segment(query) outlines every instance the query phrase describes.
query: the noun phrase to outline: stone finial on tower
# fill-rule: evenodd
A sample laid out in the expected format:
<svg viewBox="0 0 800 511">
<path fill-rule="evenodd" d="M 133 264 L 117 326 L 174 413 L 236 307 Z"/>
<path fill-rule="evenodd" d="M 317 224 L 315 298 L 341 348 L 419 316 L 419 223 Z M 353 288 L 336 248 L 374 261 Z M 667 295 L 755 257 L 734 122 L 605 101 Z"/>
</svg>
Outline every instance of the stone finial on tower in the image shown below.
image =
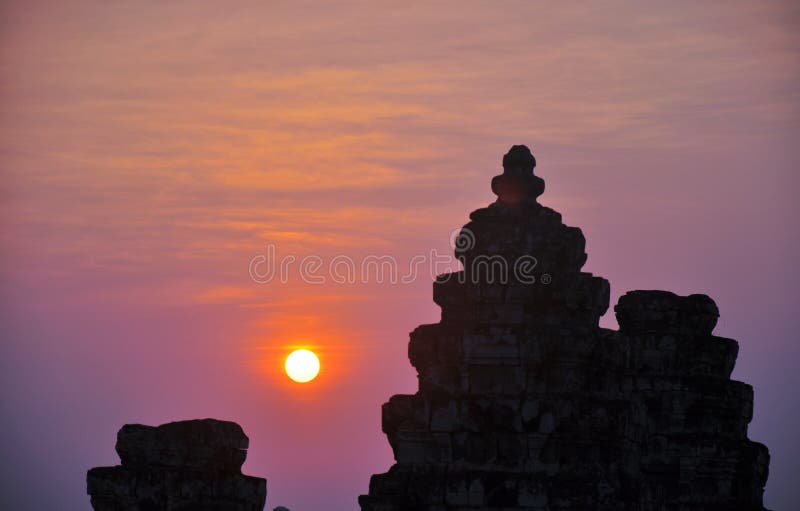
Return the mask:
<svg viewBox="0 0 800 511">
<path fill-rule="evenodd" d="M 533 169 L 536 165 L 536 160 L 528 147 L 524 145 L 513 145 L 503 158 L 504 173 L 511 175 L 528 175 L 533 174 Z"/>
<path fill-rule="evenodd" d="M 532 172 L 536 164 L 536 160 L 528 147 L 524 145 L 515 145 L 503 156 L 503 164 L 504 170 L 503 174 L 492 178 L 492 190 L 499 198 L 501 202 L 510 205 L 515 205 L 525 201 L 533 201 L 544 192 L 544 181 Z"/>
</svg>

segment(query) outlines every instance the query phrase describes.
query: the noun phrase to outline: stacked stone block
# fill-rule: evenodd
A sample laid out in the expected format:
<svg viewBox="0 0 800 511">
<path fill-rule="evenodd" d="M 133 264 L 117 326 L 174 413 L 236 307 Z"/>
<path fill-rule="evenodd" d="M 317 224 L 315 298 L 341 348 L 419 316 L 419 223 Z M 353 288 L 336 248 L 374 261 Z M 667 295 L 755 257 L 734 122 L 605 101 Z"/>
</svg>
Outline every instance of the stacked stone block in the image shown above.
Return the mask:
<svg viewBox="0 0 800 511">
<path fill-rule="evenodd" d="M 134 424 L 124 425 L 118 433 L 116 447 L 122 465 L 110 467 L 97 467 L 90 469 L 87 475 L 87 484 L 93 510 L 102 511 L 262 511 L 266 498 L 266 479 L 242 475 L 241 467 L 245 460 L 249 440 L 239 425 L 232 422 L 205 419 L 169 423 L 157 427 Z"/>
</svg>

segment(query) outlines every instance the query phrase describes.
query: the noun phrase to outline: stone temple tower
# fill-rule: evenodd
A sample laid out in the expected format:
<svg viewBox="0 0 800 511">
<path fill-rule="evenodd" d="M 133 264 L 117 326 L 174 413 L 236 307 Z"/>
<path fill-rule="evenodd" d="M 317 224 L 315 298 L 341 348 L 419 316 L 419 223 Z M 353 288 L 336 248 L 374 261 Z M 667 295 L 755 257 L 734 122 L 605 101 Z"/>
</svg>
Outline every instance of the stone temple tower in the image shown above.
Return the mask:
<svg viewBox="0 0 800 511">
<path fill-rule="evenodd" d="M 419 390 L 415 395 L 395 395 L 382 408 L 382 422 L 397 461 L 386 473 L 372 476 L 368 494 L 358 498 L 363 511 L 500 509 L 507 510 L 710 511 L 761 510 L 769 460 L 767 447 L 747 439 L 747 427 L 752 417 L 753 387 L 729 378 L 739 349 L 736 341 L 712 335 L 719 313 L 713 300 L 704 295 L 679 296 L 666 291 L 632 291 L 621 297 L 615 308 L 620 331 L 599 328 L 598 322 L 609 306 L 609 282 L 580 270 L 586 261 L 585 240 L 580 229 L 563 225 L 560 214 L 536 202 L 545 189 L 543 180 L 534 175 L 535 159 L 526 146 L 513 146 L 503 160 L 504 173 L 491 180 L 498 201 L 472 213 L 456 242 L 456 253 L 465 270 L 436 278 L 433 299 L 442 309 L 440 323 L 420 326 L 410 334 L 409 359 L 418 372 Z"/>
</svg>

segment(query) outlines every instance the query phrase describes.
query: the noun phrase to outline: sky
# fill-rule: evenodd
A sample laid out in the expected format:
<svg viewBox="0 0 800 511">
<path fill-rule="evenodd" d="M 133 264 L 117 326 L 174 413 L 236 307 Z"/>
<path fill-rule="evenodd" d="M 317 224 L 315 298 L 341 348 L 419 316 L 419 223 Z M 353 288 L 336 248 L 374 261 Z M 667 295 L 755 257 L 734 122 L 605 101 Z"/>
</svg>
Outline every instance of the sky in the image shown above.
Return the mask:
<svg viewBox="0 0 800 511">
<path fill-rule="evenodd" d="M 798 306 L 800 243 L 797 164 L 800 154 L 800 9 L 794 2 L 381 2 L 84 2 L 6 1 L 0 5 L 0 508 L 20 510 L 89 510 L 84 478 L 88 467 L 118 464 L 113 444 L 120 425 L 208 417 L 239 421 L 251 439 L 245 473 L 268 478 L 267 510 L 282 504 L 295 511 L 353 511 L 372 474 L 388 470 L 393 456 L 380 427 L 380 406 L 391 395 L 416 391 L 416 376 L 407 359 L 407 332 L 438 319 L 428 268 L 402 281 L 336 282 L 325 271 L 335 259 L 362 263 L 368 257 L 393 257 L 404 276 L 415 257 L 449 256 L 451 232 L 467 222 L 469 212 L 495 200 L 488 186 L 511 144 L 531 146 L 548 189 L 539 201 L 561 212 L 566 223 L 584 229 L 589 257 L 585 269 L 611 280 L 612 304 L 628 289 L 659 289 L 712 295 L 722 312 L 715 334 L 739 340 L 740 354 L 733 376 L 754 386 L 755 404 L 749 437 L 768 445 L 772 458 L 765 502 L 773 509 L 800 508 L 800 439 Z M 307 385 L 291 383 L 282 372 L 282 358 L 299 346 L 315 349 L 323 363 L 320 377 Z M 285 277 L 266 282 L 257 275 L 272 249 L 275 261 L 290 261 Z M 324 283 L 312 282 L 299 264 L 306 257 L 320 258 Z M 600 324 L 616 327 L 611 311 Z"/>
</svg>

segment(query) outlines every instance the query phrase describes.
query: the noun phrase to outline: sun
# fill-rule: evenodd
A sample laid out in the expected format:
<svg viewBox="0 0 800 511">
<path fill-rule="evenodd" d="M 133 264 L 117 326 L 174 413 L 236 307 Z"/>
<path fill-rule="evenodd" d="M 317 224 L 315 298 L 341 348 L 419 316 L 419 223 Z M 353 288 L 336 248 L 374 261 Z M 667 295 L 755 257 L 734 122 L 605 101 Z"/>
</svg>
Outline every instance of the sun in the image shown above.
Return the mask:
<svg viewBox="0 0 800 511">
<path fill-rule="evenodd" d="M 303 383 L 311 381 L 318 375 L 320 368 L 320 362 L 315 353 L 307 349 L 298 349 L 289 354 L 285 362 L 285 370 L 288 376 L 296 382 Z"/>
</svg>

